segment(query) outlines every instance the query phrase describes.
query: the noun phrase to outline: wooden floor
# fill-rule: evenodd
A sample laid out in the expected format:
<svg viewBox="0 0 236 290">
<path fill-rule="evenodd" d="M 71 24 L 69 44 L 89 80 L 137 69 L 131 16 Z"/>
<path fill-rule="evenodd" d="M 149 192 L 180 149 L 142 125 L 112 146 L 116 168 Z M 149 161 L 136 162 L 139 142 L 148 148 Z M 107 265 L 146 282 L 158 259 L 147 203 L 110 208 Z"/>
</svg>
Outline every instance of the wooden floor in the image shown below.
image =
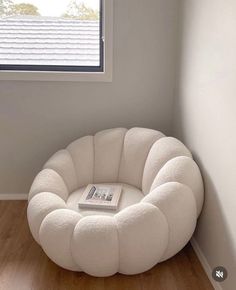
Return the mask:
<svg viewBox="0 0 236 290">
<path fill-rule="evenodd" d="M 24 201 L 0 201 L 0 290 L 101 290 L 184 290 L 207 290 L 213 289 L 196 256 L 193 251 L 192 247 L 188 245 L 177 255 L 171 259 L 158 265 L 149 271 L 140 275 L 128 276 L 118 274 L 108 278 L 97 278 L 91 277 L 83 273 L 76 273 L 64 270 L 50 261 L 41 249 L 32 238 L 27 225 L 26 212 L 27 203 Z"/>
</svg>

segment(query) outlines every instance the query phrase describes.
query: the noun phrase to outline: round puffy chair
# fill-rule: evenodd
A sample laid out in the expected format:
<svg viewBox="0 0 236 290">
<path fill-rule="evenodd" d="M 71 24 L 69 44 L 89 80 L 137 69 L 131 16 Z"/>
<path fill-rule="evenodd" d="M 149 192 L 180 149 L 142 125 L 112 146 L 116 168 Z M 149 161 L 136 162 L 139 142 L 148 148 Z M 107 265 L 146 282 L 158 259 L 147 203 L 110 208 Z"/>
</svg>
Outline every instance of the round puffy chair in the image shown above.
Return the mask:
<svg viewBox="0 0 236 290">
<path fill-rule="evenodd" d="M 183 248 L 190 239 L 195 229 L 197 219 L 202 209 L 204 189 L 201 174 L 189 151 L 181 142 L 174 138 L 165 136 L 160 132 L 154 130 L 141 128 L 133 128 L 129 130 L 122 128 L 101 131 L 94 136 L 87 136 L 79 139 L 70 144 L 67 148 L 58 152 L 51 157 L 42 170 L 36 177 L 31 187 L 27 214 L 31 232 L 34 238 L 41 246 L 49 258 L 63 268 L 75 271 L 83 271 L 93 276 L 102 277 L 113 275 L 117 272 L 125 274 L 136 274 L 148 270 L 158 263 L 170 258 Z M 78 208 L 78 202 L 88 183 L 114 183 L 121 184 L 123 189 L 118 211 L 105 210 L 85 209 Z"/>
</svg>

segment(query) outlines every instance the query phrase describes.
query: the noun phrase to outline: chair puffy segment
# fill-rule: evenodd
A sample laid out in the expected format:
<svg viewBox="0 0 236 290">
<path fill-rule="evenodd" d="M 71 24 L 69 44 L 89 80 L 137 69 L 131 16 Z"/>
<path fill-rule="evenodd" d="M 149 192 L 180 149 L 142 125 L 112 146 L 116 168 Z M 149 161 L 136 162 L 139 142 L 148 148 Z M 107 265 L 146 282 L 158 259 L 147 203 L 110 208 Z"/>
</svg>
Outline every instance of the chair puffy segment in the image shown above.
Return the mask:
<svg viewBox="0 0 236 290">
<path fill-rule="evenodd" d="M 66 185 L 64 181 L 60 175 L 58 173 L 51 169 L 45 169 L 38 173 L 38 174 L 34 180 L 29 193 L 28 200 L 30 200 L 36 195 L 39 193 L 44 192 L 51 192 L 57 195 L 63 199 L 65 201 L 68 197 L 69 193 Z"/>
<path fill-rule="evenodd" d="M 147 203 L 140 203 L 129 207 L 118 213 L 115 217 L 117 225 L 119 238 L 120 260 L 119 272 L 125 274 L 137 274 L 145 271 L 157 264 L 163 255 L 167 246 L 168 240 L 168 225 L 165 217 L 157 207 Z"/>
<path fill-rule="evenodd" d="M 71 153 L 72 159 L 74 163 L 76 171 L 78 184 L 78 188 L 81 187 L 85 186 L 90 183 L 93 183 L 94 161 L 94 137 L 92 136 L 87 136 L 79 139 L 71 143 L 67 148 L 67 150 Z"/>
<path fill-rule="evenodd" d="M 167 248 L 164 254 L 161 259 L 162 261 L 167 259 L 173 256 L 183 248 L 190 239 L 195 229 L 197 218 L 196 204 L 195 199 L 193 193 L 189 187 L 185 185 L 175 182 L 170 182 L 162 185 L 156 188 L 146 196 L 143 198 L 142 202 L 146 202 L 154 205 L 158 207 L 165 216 L 168 223 L 169 229 L 169 240 Z"/>
<path fill-rule="evenodd" d="M 185 145 L 178 140 L 174 138 L 170 137 L 163 137 L 154 143 L 150 150 L 145 164 L 142 183 L 142 189 L 144 193 L 145 194 L 149 193 L 152 184 L 157 174 L 164 164 L 171 159 L 176 157 L 179 156 L 186 156 L 191 158 L 192 156 L 190 152 L 185 146 Z"/>
<path fill-rule="evenodd" d="M 44 168 L 47 168 L 52 169 L 58 173 L 62 177 L 66 184 L 69 192 L 71 192 L 75 190 L 78 186 L 77 182 L 77 178 L 74 165 L 70 153 L 66 150 L 61 150 L 56 153 L 48 160 L 44 166 Z"/>
<path fill-rule="evenodd" d="M 48 214 L 43 221 L 40 228 L 39 234 L 41 246 L 50 259 L 60 266 L 66 269 L 76 271 L 80 271 L 79 267 L 74 261 L 71 254 L 71 241 L 75 226 L 82 217 L 74 211 L 66 209 L 58 209 Z"/>
<path fill-rule="evenodd" d="M 66 204 L 65 203 L 60 197 L 55 194 L 47 192 L 43 192 L 36 195 L 31 199 L 28 205 L 27 212 L 27 216 L 31 232 L 35 240 L 40 244 L 39 234 L 39 230 L 42 222 L 45 217 L 51 212 L 57 209 L 66 208 Z"/>
<path fill-rule="evenodd" d="M 203 196 L 204 190 L 203 183 L 200 171 L 196 163 L 191 158 L 182 156 L 181 157 L 177 157 L 170 160 L 163 166 L 155 178 L 151 188 L 151 191 L 156 188 L 156 187 L 168 182 L 178 182 L 187 185 L 192 191 L 194 195 L 196 203 L 197 209 L 197 217 L 200 213 L 203 205 Z"/>
<path fill-rule="evenodd" d="M 95 276 L 100 277 L 110 276 L 114 274 L 118 271 L 119 257 L 119 244 L 116 225 L 112 217 L 104 216 L 89 216 L 85 217 L 79 221 L 75 228 L 72 240 L 72 254 L 74 259 L 78 264 L 84 272 Z"/>
<path fill-rule="evenodd" d="M 142 179 L 145 162 L 150 149 L 154 142 L 165 136 L 160 132 L 154 130 L 141 128 L 131 128 L 126 134 L 124 141 L 123 153 L 122 154 L 118 180 L 122 183 L 126 183 L 137 187 L 141 189 L 142 187 Z"/>
<path fill-rule="evenodd" d="M 95 155 L 94 170 L 94 183 L 102 183 L 117 182 L 119 170 L 120 160 L 123 148 L 124 139 L 127 129 L 121 128 L 116 128 L 118 129 L 113 129 L 102 131 L 98 133 L 94 136 Z"/>
</svg>

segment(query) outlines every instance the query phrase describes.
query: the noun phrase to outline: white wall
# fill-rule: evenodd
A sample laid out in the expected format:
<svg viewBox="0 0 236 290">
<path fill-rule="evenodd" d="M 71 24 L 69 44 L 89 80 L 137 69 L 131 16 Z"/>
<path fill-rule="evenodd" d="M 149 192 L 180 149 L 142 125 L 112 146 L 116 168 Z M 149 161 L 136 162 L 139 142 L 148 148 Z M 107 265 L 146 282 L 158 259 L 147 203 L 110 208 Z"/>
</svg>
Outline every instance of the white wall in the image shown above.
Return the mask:
<svg viewBox="0 0 236 290">
<path fill-rule="evenodd" d="M 65 146 L 71 141 L 83 135 L 96 132 L 97 130 L 119 126 L 141 126 L 159 129 L 166 133 L 170 133 L 171 119 L 171 106 L 173 97 L 176 36 L 176 0 L 114 0 L 114 70 L 112 83 L 93 83 L 21 82 L 5 81 L 0 82 L 0 193 L 10 193 L 27 192 L 34 176 L 53 152 Z"/>
<path fill-rule="evenodd" d="M 206 198 L 203 212 L 200 219 L 195 237 L 202 251 L 212 268 L 219 265 L 225 266 L 229 273 L 229 278 L 221 285 L 223 289 L 231 290 L 235 289 L 236 281 L 236 189 L 235 185 L 236 177 L 236 157 L 235 153 L 236 145 L 236 25 L 236 0 L 183 0 L 182 21 L 181 56 L 180 60 L 179 85 L 178 97 L 175 103 L 175 117 L 174 122 L 175 134 L 185 142 L 191 149 L 202 170 L 205 182 L 206 192 Z"/>
</svg>

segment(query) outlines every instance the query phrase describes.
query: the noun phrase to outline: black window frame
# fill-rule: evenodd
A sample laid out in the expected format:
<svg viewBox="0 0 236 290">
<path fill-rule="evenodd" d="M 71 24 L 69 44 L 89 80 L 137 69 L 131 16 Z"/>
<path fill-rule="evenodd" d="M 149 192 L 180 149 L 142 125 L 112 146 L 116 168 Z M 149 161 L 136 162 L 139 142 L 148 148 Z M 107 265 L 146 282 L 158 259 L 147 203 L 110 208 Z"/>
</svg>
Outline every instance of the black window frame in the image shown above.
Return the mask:
<svg viewBox="0 0 236 290">
<path fill-rule="evenodd" d="M 77 66 L 55 65 L 18 65 L 10 64 L 12 65 L 4 64 L 0 64 L 0 71 L 33 71 L 38 72 L 42 71 L 49 72 L 98 72 L 104 72 L 104 45 L 103 26 L 104 20 L 103 1 L 105 0 L 100 0 L 100 5 L 99 3 L 100 8 L 99 15 L 99 47 L 99 58 L 100 62 L 99 66 Z"/>
</svg>

